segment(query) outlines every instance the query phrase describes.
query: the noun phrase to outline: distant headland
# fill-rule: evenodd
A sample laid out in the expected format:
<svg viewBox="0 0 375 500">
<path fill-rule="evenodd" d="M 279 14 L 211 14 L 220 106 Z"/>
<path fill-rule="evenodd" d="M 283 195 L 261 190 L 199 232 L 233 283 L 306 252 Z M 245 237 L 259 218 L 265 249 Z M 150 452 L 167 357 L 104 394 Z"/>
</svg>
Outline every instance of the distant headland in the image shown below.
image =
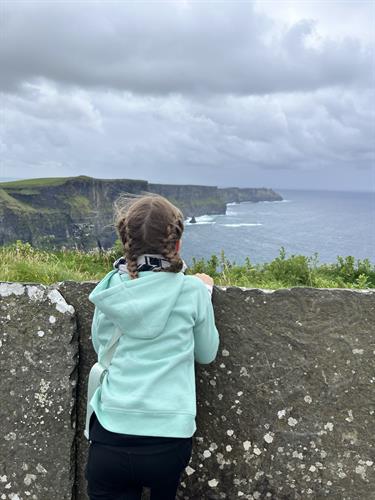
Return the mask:
<svg viewBox="0 0 375 500">
<path fill-rule="evenodd" d="M 124 194 L 131 196 L 152 193 L 159 194 L 165 197 L 181 209 L 185 219 L 203 215 L 226 214 L 226 203 L 270 201 L 282 201 L 282 196 L 268 188 L 240 188 L 236 187 L 220 188 L 216 186 L 150 183 L 146 180 L 130 179 L 98 179 L 82 175 L 75 177 L 63 177 L 28 179 L 0 183 L 0 245 L 13 242 L 18 239 L 40 248 L 55 249 L 65 247 L 87 250 L 97 247 L 110 248 L 117 238 L 112 224 L 113 216 L 113 203 L 119 195 Z"/>
</svg>

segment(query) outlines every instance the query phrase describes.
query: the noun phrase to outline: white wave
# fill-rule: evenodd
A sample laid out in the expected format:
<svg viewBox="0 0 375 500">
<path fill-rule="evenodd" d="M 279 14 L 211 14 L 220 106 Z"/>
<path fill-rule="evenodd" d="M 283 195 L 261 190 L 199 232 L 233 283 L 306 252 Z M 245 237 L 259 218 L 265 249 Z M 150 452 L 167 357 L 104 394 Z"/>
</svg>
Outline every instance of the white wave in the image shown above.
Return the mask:
<svg viewBox="0 0 375 500">
<path fill-rule="evenodd" d="M 187 226 L 206 225 L 209 224 L 213 225 L 211 224 L 216 224 L 216 222 L 212 221 L 202 221 L 200 222 L 193 223 L 187 222 L 185 222 L 184 225 Z"/>
<path fill-rule="evenodd" d="M 214 217 L 211 215 L 201 215 L 203 216 L 198 216 L 194 218 L 198 221 L 212 221 Z"/>
<path fill-rule="evenodd" d="M 211 224 L 215 224 L 216 223 L 211 215 L 201 215 L 203 216 L 199 216 L 195 217 L 196 222 L 189 222 L 191 221 L 191 217 L 187 219 L 184 220 L 184 225 L 190 226 L 190 225 L 194 226 L 193 225 Z"/>
<path fill-rule="evenodd" d="M 234 202 L 229 202 L 231 203 L 226 203 L 227 206 L 232 205 L 236 205 L 240 203 Z"/>
<path fill-rule="evenodd" d="M 230 224 L 222 224 L 223 226 L 230 227 L 250 226 L 261 226 L 264 224 L 258 223 L 234 223 Z"/>
</svg>

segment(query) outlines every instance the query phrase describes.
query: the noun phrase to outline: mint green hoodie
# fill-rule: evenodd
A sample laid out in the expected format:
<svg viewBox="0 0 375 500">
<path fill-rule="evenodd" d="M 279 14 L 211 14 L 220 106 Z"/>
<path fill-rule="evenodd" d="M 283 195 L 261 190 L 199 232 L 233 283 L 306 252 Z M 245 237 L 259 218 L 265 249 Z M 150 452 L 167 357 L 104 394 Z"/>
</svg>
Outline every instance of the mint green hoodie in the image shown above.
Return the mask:
<svg viewBox="0 0 375 500">
<path fill-rule="evenodd" d="M 114 269 L 102 279 L 89 295 L 89 300 L 96 305 L 92 325 L 92 342 L 99 360 L 104 347 L 112 336 L 116 326 L 123 332 L 102 386 L 97 389 L 90 403 L 103 427 L 113 432 L 138 435 L 181 437 L 191 437 L 196 430 L 196 410 L 195 361 L 202 364 L 209 364 L 215 359 L 219 345 L 219 334 L 216 327 L 210 293 L 204 283 L 196 276 L 167 272 L 141 271 L 138 279 L 131 280 L 127 273 L 120 274 Z"/>
</svg>

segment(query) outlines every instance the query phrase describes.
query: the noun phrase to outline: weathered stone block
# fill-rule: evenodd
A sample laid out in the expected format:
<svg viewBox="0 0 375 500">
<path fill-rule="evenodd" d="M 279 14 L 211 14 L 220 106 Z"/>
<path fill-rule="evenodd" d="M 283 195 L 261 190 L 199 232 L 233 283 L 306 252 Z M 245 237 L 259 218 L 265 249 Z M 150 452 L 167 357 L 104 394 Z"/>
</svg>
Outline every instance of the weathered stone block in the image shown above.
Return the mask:
<svg viewBox="0 0 375 500">
<path fill-rule="evenodd" d="M 97 283 L 87 282 L 79 283 L 68 281 L 63 283 L 58 283 L 58 289 L 68 303 L 74 305 L 79 332 L 79 378 L 77 388 L 77 399 L 78 403 L 77 408 L 76 443 L 76 481 L 74 491 L 75 493 L 74 500 L 88 500 L 86 492 L 87 483 L 84 474 L 87 460 L 88 448 L 88 442 L 83 433 L 85 425 L 87 398 L 87 385 L 89 372 L 93 364 L 97 361 L 95 352 L 92 346 L 91 339 L 91 325 L 94 309 L 94 305 L 88 300 L 88 296 Z"/>
<path fill-rule="evenodd" d="M 375 452 L 372 440 L 375 429 L 375 381 L 373 364 L 375 340 L 375 291 L 298 288 L 279 290 L 269 293 L 260 290 L 216 287 L 213 298 L 216 322 L 221 335 L 220 353 L 214 363 L 197 371 L 198 413 L 198 427 L 191 467 L 185 480 L 185 494 L 179 498 L 304 500 L 308 499 L 361 500 L 375 499 Z"/>
<path fill-rule="evenodd" d="M 0 419 L 2 426 L 0 441 L 0 498 L 14 500 L 34 500 L 71 499 L 75 475 L 75 464 L 72 454 L 75 432 L 75 388 L 77 376 L 76 363 L 77 348 L 76 325 L 73 307 L 67 304 L 59 292 L 51 287 L 40 285 L 13 283 L 0 283 L 0 342 L 1 364 L 1 400 Z"/>
<path fill-rule="evenodd" d="M 253 499 L 274 500 L 375 500 L 375 455 L 372 439 L 375 429 L 375 379 L 373 365 L 375 342 L 375 291 L 299 288 L 272 291 L 215 286 L 212 300 L 221 341 L 218 356 L 211 365 L 196 365 L 197 407 L 197 424 L 191 462 L 184 472 L 177 498 L 181 500 Z M 27 481 L 36 500 L 65 499 L 86 500 L 86 483 L 83 473 L 87 458 L 87 442 L 83 435 L 86 406 L 87 375 L 95 359 L 90 337 L 93 308 L 87 297 L 96 283 L 65 282 L 49 287 L 34 287 L 33 292 L 18 284 L 0 285 L 2 294 L 1 311 L 2 321 L 13 310 L 13 324 L 2 323 L 2 331 L 11 339 L 2 355 L 15 360 L 8 370 L 18 367 L 15 374 L 6 374 L 2 392 L 2 421 L 16 423 L 3 433 L 8 437 L 1 446 L 1 467 L 0 488 L 6 499 L 29 498 L 21 487 Z M 52 288 L 58 290 L 68 303 L 74 306 L 79 335 L 80 354 L 76 439 L 71 449 L 72 463 L 66 450 L 72 443 L 71 417 L 66 376 L 74 366 L 75 347 L 67 343 L 74 333 L 74 319 L 67 313 L 52 324 L 54 335 L 51 346 L 39 343 L 47 338 L 48 329 L 42 321 L 55 313 L 46 312 L 41 303 Z M 56 400 L 47 409 L 40 382 L 41 378 L 65 398 L 65 405 Z M 39 359 L 49 359 L 65 367 L 58 378 L 52 367 L 41 375 Z M 47 427 L 49 434 L 46 441 L 45 424 L 53 407 L 55 417 L 60 405 L 63 409 L 64 422 L 52 422 Z M 76 464 L 76 483 L 70 498 L 68 471 L 74 460 Z M 39 462 L 47 471 L 46 475 L 22 470 L 22 463 L 33 464 L 34 470 Z M 12 395 L 10 385 L 16 374 L 23 377 L 17 391 Z M 41 460 L 32 459 L 35 452 L 45 454 L 49 470 Z M 28 298 L 29 293 L 37 295 L 40 289 L 44 295 L 39 302 Z M 29 411 L 30 432 L 23 421 L 24 410 Z M 28 399 L 34 403 L 31 410 L 22 407 Z M 36 440 L 35 450 L 24 443 Z M 33 363 L 23 361 L 25 350 Z M 11 480 L 13 487 L 4 489 Z M 32 436 L 34 426 L 39 432 Z M 21 372 L 24 365 L 29 371 Z M 40 338 L 38 331 L 45 331 Z"/>
</svg>

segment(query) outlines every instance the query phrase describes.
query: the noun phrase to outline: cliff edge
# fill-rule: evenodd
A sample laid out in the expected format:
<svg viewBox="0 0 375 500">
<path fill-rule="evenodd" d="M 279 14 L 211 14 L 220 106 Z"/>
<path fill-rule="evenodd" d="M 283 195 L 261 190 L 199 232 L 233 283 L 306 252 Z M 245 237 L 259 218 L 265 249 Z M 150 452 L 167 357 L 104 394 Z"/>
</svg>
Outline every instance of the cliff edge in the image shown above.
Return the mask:
<svg viewBox="0 0 375 500">
<path fill-rule="evenodd" d="M 158 184 L 136 179 L 98 179 L 86 176 L 32 179 L 0 183 L 0 245 L 11 243 L 19 239 L 41 248 L 54 249 L 63 246 L 88 250 L 96 247 L 109 248 L 115 243 L 116 235 L 112 222 L 113 218 L 113 203 L 120 194 L 138 195 L 152 192 L 164 196 L 181 209 L 185 218 L 207 214 L 226 214 L 226 203 L 246 201 L 269 201 L 282 200 L 281 196 L 270 189 L 262 188 L 220 188 L 214 186 Z"/>
</svg>

